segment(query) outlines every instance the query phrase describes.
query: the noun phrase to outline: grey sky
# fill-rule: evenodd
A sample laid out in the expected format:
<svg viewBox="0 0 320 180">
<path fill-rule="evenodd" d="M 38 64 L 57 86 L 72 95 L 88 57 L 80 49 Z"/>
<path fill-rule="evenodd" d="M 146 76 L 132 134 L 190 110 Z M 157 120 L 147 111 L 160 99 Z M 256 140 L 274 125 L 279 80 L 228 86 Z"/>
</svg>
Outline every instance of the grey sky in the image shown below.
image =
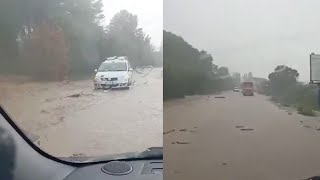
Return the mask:
<svg viewBox="0 0 320 180">
<path fill-rule="evenodd" d="M 229 67 L 230 71 L 235 71 L 243 73 L 251 71 L 254 76 L 265 77 L 279 64 L 284 64 L 297 69 L 300 74 L 300 80 L 305 81 L 309 81 L 309 55 L 311 52 L 320 53 L 320 13 L 319 9 L 320 5 L 320 1 L 316 0 L 210 0 L 164 0 L 164 29 L 171 31 L 181 36 L 196 48 L 206 50 L 212 54 L 216 65 Z"/>
<path fill-rule="evenodd" d="M 153 45 L 154 44 L 158 49 L 162 41 L 163 29 L 163 0 L 103 0 L 104 6 L 104 14 L 106 17 L 105 24 L 109 24 L 112 17 L 118 12 L 123 9 L 125 9 L 134 14 L 138 16 L 139 26 L 143 28 L 144 32 L 151 36 Z"/>
</svg>

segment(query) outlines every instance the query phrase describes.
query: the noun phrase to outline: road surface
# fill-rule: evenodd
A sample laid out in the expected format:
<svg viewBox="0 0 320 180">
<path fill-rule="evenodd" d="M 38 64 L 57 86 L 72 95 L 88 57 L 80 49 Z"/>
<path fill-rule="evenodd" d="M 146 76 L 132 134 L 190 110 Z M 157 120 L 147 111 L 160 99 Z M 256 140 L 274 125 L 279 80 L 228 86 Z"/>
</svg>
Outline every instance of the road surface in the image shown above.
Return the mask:
<svg viewBox="0 0 320 180">
<path fill-rule="evenodd" d="M 4 95 L 0 101 L 2 105 L 9 113 L 20 127 L 40 137 L 36 143 L 41 148 L 50 154 L 61 157 L 83 154 L 90 156 L 142 151 L 151 146 L 162 146 L 163 127 L 162 78 L 162 69 L 158 68 L 141 69 L 134 73 L 134 83 L 129 90 L 93 90 L 93 79 L 77 81 L 72 81 L 67 83 L 45 82 L 25 82 L 11 81 L 7 82 L 1 81 L 0 86 L 1 94 Z"/>
<path fill-rule="evenodd" d="M 164 179 L 179 180 L 209 179 L 238 180 L 297 180 L 317 175 L 320 175 L 320 128 L 319 117 L 306 117 L 284 109 L 280 108 L 269 101 L 267 97 L 261 95 L 249 96 L 244 97 L 241 93 L 232 92 L 229 92 L 218 95 L 204 96 L 194 96 L 183 99 L 169 101 L 164 103 L 164 138 L 165 160 L 165 172 Z M 225 98 L 214 98 L 217 96 L 225 96 Z"/>
</svg>

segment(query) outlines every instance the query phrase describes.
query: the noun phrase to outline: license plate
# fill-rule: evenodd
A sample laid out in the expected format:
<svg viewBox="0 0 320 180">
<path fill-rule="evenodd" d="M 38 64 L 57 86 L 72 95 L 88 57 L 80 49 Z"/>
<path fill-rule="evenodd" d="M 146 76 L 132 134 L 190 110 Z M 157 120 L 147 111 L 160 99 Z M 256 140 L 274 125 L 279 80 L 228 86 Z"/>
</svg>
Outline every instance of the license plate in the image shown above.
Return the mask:
<svg viewBox="0 0 320 180">
<path fill-rule="evenodd" d="M 106 81 L 105 84 L 108 85 L 112 85 L 113 83 L 113 81 Z"/>
</svg>

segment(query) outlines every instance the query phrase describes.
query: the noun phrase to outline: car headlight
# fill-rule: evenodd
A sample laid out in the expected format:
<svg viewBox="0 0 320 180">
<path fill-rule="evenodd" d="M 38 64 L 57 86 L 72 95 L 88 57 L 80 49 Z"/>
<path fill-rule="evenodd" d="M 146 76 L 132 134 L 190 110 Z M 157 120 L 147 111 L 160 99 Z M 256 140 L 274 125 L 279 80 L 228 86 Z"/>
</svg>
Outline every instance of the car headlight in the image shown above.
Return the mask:
<svg viewBox="0 0 320 180">
<path fill-rule="evenodd" d="M 94 80 L 97 81 L 100 79 L 99 77 L 95 77 Z"/>
<path fill-rule="evenodd" d="M 122 76 L 121 78 L 125 80 L 126 82 L 129 78 L 129 76 Z"/>
</svg>

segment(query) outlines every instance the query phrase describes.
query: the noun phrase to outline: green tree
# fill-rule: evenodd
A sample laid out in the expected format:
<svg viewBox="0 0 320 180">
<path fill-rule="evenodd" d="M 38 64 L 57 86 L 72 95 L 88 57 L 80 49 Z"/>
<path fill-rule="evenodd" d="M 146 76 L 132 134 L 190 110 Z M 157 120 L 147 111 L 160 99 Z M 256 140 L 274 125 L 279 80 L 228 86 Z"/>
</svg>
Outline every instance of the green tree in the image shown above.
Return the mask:
<svg viewBox="0 0 320 180">
<path fill-rule="evenodd" d="M 199 51 L 186 42 L 181 37 L 177 36 L 172 33 L 164 31 L 163 35 L 164 67 L 164 98 L 182 97 L 186 95 L 190 95 L 196 93 L 197 88 L 201 85 L 201 79 L 205 77 L 205 72 L 200 72 L 200 55 Z"/>
<path fill-rule="evenodd" d="M 299 75 L 298 71 L 287 66 L 283 65 L 278 65 L 273 72 L 269 74 L 269 78 L 270 82 L 267 84 L 271 91 L 272 99 L 280 103 L 285 106 L 292 106 L 297 107 L 298 113 L 309 116 L 315 116 L 313 110 L 319 110 L 317 102 L 317 91 L 318 87 L 315 85 L 306 85 L 298 81 Z"/>
<path fill-rule="evenodd" d="M 12 66 L 12 64 L 17 63 L 18 55 L 18 48 L 17 39 L 18 35 L 22 28 L 23 20 L 23 12 L 24 8 L 23 1 L 17 0 L 3 0 L 1 1 L 0 2 L 0 28 L 1 26 L 0 35 L 0 72 L 5 73 L 9 72 L 10 69 L 8 67 Z"/>
<path fill-rule="evenodd" d="M 287 66 L 283 65 L 278 65 L 274 70 L 274 72 L 270 73 L 268 77 L 269 77 L 270 83 L 272 89 L 273 94 L 277 95 L 281 95 L 285 94 L 288 90 L 289 89 L 296 85 L 299 75 L 298 71 Z"/>
<path fill-rule="evenodd" d="M 218 75 L 221 76 L 228 76 L 229 75 L 229 71 L 227 67 L 222 67 L 218 68 Z"/>
<path fill-rule="evenodd" d="M 232 80 L 229 76 L 228 68 L 224 67 L 218 68 L 218 66 L 214 65 L 212 56 L 205 51 L 204 50 L 200 51 L 193 47 L 189 44 L 181 37 L 174 34 L 170 32 L 164 31 L 163 36 L 163 47 L 164 55 L 163 53 L 164 73 L 164 98 L 167 99 L 172 98 L 183 97 L 186 95 L 201 94 L 205 94 L 214 92 L 220 90 L 224 90 L 228 89 L 232 87 Z"/>
<path fill-rule="evenodd" d="M 90 65 L 98 63 L 98 55 L 95 59 L 94 55 L 97 54 L 96 44 L 101 30 L 99 23 L 103 17 L 102 12 L 102 1 L 100 0 L 5 0 L 0 2 L 0 23 L 2 30 L 0 33 L 0 54 L 1 58 L 0 65 L 0 73 L 10 72 L 12 73 L 23 72 L 18 70 L 21 69 L 30 73 L 35 72 L 38 77 L 38 73 L 33 70 L 42 68 L 44 73 L 52 73 L 47 68 L 57 67 L 58 70 L 63 63 L 63 69 L 68 69 L 68 65 L 71 70 L 78 71 L 88 71 Z M 59 42 L 52 39 L 55 35 L 60 33 Z M 56 70 L 56 73 L 60 71 Z"/>
<path fill-rule="evenodd" d="M 100 58 L 98 48 L 98 44 L 100 39 L 104 33 L 102 26 L 100 24 L 104 17 L 102 8 L 103 8 L 102 0 L 65 0 L 63 6 L 65 9 L 65 15 L 59 19 L 59 22 L 63 28 L 65 32 L 67 40 L 70 44 L 71 69 L 71 73 L 75 76 L 83 74 L 92 73 L 95 68 L 100 64 Z"/>
<path fill-rule="evenodd" d="M 149 65 L 155 65 L 154 53 L 154 49 L 152 45 L 150 36 L 146 35 L 141 28 L 138 28 L 138 17 L 130 13 L 126 10 L 120 10 L 111 20 L 110 24 L 106 28 L 106 34 L 100 42 L 100 55 L 102 60 L 107 57 L 112 56 L 128 56 L 131 61 L 131 63 L 134 67 L 138 66 Z"/>
</svg>

